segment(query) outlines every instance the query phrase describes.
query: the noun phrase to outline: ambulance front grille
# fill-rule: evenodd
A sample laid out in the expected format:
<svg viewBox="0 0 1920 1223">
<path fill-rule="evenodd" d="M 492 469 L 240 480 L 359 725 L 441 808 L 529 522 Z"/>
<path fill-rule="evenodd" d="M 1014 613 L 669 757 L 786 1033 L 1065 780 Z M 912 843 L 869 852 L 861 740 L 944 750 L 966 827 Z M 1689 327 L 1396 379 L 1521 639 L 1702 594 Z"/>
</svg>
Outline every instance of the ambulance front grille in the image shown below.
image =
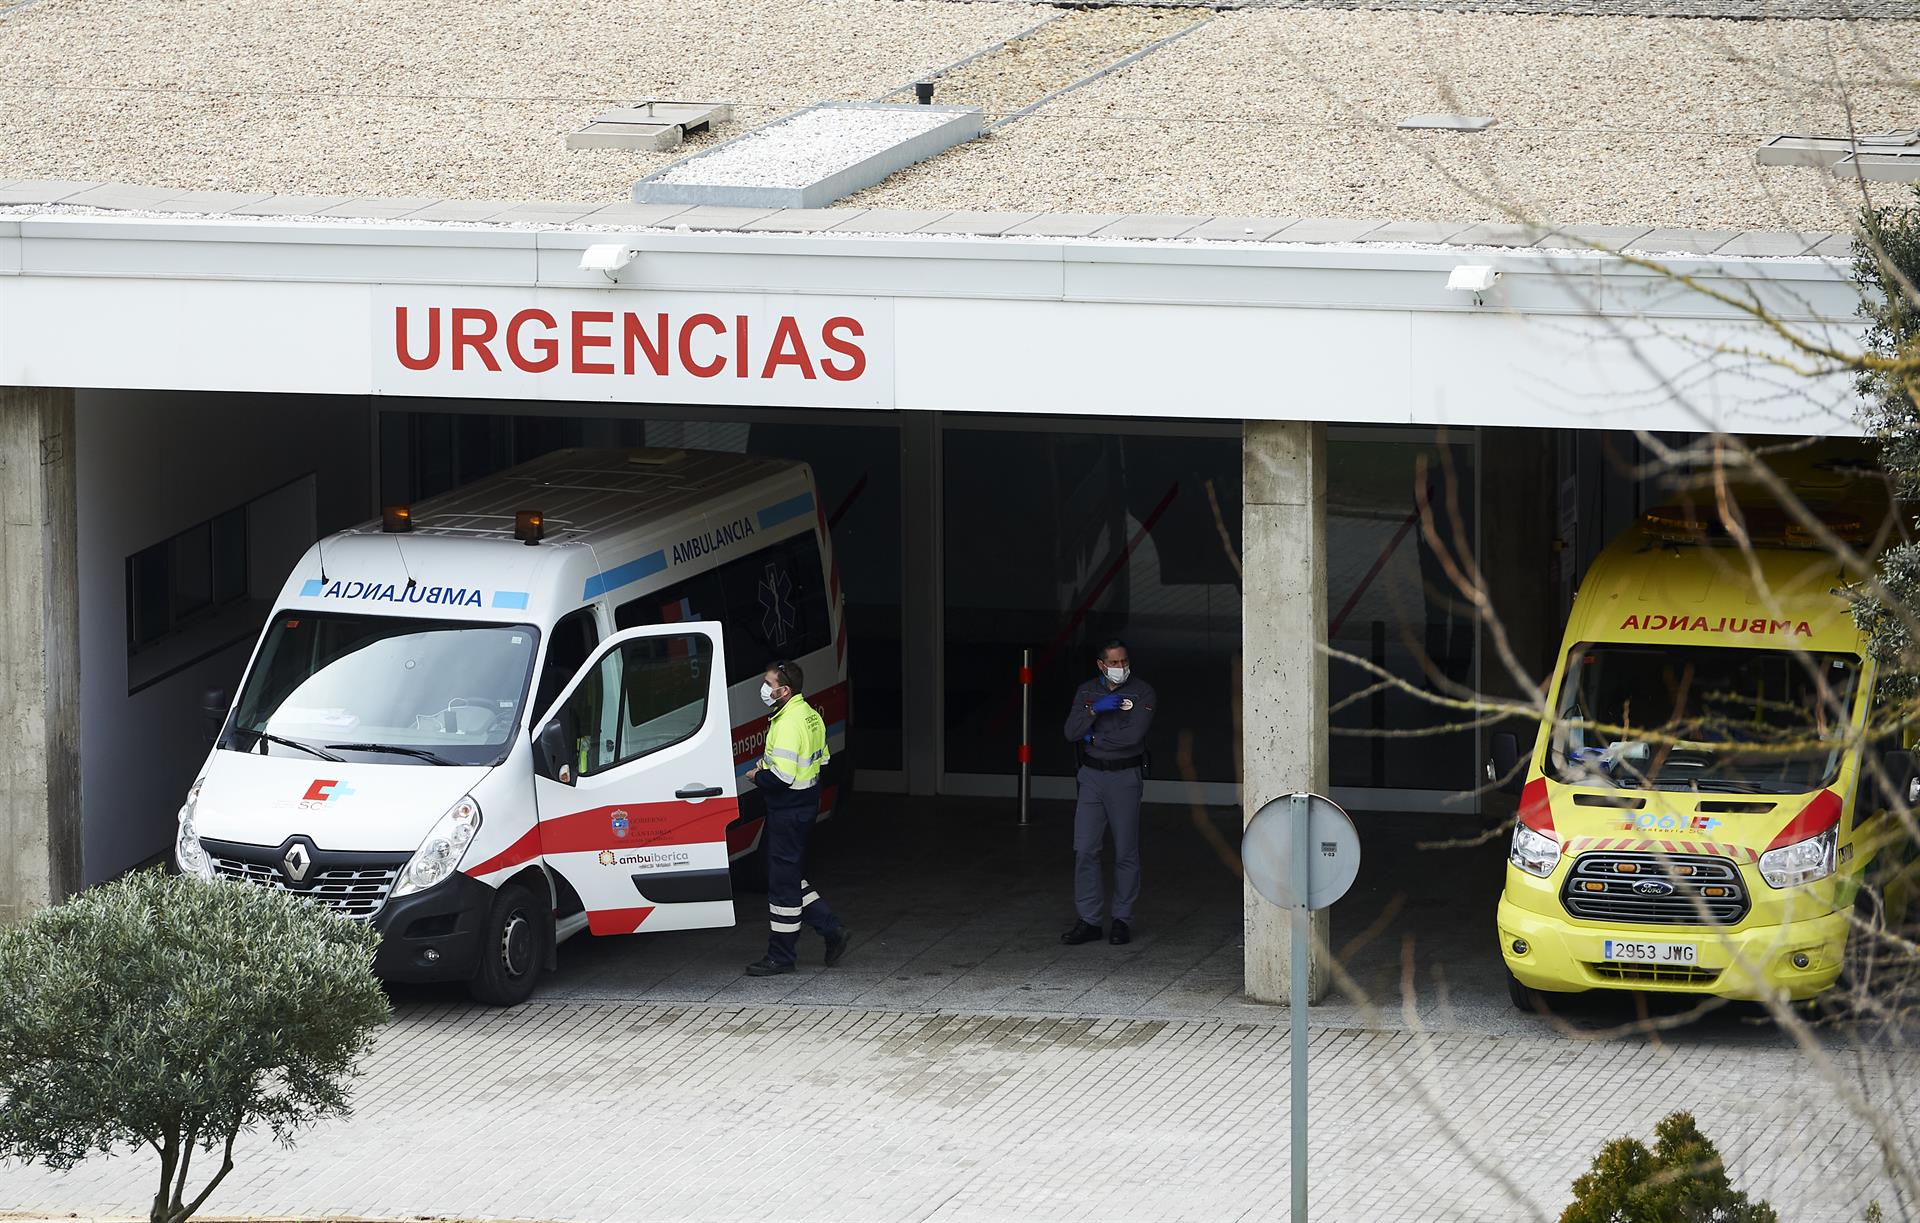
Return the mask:
<svg viewBox="0 0 1920 1223">
<path fill-rule="evenodd" d="M 1561 892 L 1563 906 L 1570 915 L 1583 920 L 1653 924 L 1734 925 L 1745 917 L 1751 905 L 1737 865 L 1726 859 L 1705 855 L 1632 852 L 1589 852 L 1576 857 Z"/>
<path fill-rule="evenodd" d="M 281 872 L 270 866 L 215 855 L 212 859 L 217 874 L 221 877 L 285 891 L 291 891 L 325 905 L 336 913 L 354 920 L 368 920 L 380 911 L 393 887 L 403 863 L 397 862 L 391 867 L 323 870 L 315 875 L 311 886 L 305 889 L 292 889 Z"/>
<path fill-rule="evenodd" d="M 1606 962 L 1602 963 L 1589 963 L 1585 966 L 1595 977 L 1611 981 L 1668 984 L 1709 985 L 1718 979 L 1721 970 L 1679 965 L 1661 965 Z"/>
</svg>

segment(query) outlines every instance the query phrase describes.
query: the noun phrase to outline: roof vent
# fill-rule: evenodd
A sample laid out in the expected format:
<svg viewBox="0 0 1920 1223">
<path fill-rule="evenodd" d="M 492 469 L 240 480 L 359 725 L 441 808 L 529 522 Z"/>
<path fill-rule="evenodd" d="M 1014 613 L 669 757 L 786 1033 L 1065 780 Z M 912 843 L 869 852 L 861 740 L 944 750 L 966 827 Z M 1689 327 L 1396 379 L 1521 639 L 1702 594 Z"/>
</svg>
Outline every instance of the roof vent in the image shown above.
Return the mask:
<svg viewBox="0 0 1920 1223">
<path fill-rule="evenodd" d="M 831 102 L 807 108 L 708 150 L 681 160 L 634 184 L 634 202 L 779 208 L 819 208 L 880 181 L 895 172 L 981 135 L 984 117 L 980 108 L 927 105 Z"/>
<path fill-rule="evenodd" d="M 668 449 L 647 448 L 629 450 L 627 457 L 628 464 L 643 467 L 664 467 L 678 463 L 686 457 L 686 451 L 679 449 Z"/>
<path fill-rule="evenodd" d="M 1444 113 L 1410 115 L 1397 123 L 1399 130 L 1445 130 L 1469 132 L 1483 131 L 1497 121 L 1491 116 Z"/>
<path fill-rule="evenodd" d="M 683 101 L 667 99 L 646 99 L 639 102 L 604 112 L 576 131 L 567 135 L 565 142 L 567 149 L 607 149 L 663 151 L 679 147 L 686 135 L 707 131 L 714 125 L 731 121 L 731 103 Z"/>
</svg>

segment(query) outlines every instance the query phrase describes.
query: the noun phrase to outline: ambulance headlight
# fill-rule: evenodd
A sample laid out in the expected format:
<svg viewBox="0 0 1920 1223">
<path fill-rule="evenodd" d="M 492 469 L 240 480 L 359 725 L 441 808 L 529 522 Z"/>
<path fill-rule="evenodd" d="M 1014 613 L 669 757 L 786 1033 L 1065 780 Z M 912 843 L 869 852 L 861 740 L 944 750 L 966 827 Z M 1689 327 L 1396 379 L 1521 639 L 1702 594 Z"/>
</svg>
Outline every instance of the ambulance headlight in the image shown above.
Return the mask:
<svg viewBox="0 0 1920 1223">
<path fill-rule="evenodd" d="M 1775 889 L 1813 882 L 1829 875 L 1834 871 L 1837 840 L 1837 825 L 1809 839 L 1768 851 L 1761 855 L 1758 865 L 1763 878 Z"/>
<path fill-rule="evenodd" d="M 198 836 L 193 817 L 204 779 L 195 781 L 185 803 L 179 812 L 175 851 L 176 862 L 183 873 L 194 875 L 204 880 L 211 880 L 214 876 L 212 862 Z"/>
<path fill-rule="evenodd" d="M 419 892 L 436 885 L 454 873 L 481 824 L 481 809 L 470 795 L 461 799 L 436 824 L 400 873 L 391 895 L 397 897 Z"/>
<path fill-rule="evenodd" d="M 1553 872 L 1561 853 L 1561 845 L 1556 839 L 1546 836 L 1523 824 L 1516 823 L 1510 850 L 1510 861 L 1517 867 L 1534 876 L 1545 877 Z"/>
</svg>

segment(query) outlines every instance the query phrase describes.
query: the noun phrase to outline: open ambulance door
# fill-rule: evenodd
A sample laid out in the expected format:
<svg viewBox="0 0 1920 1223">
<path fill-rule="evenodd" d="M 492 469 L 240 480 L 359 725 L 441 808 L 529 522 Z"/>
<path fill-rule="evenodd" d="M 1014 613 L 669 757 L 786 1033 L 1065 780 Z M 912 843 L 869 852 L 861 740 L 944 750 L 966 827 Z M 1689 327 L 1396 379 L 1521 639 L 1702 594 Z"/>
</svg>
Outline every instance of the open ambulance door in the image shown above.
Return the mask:
<svg viewBox="0 0 1920 1223">
<path fill-rule="evenodd" d="M 633 628 L 609 637 L 566 686 L 535 737 L 535 787 L 541 849 L 546 863 L 579 893 L 594 934 L 731 926 L 734 921 L 725 831 L 738 812 L 721 630 L 717 623 L 698 622 Z"/>
</svg>

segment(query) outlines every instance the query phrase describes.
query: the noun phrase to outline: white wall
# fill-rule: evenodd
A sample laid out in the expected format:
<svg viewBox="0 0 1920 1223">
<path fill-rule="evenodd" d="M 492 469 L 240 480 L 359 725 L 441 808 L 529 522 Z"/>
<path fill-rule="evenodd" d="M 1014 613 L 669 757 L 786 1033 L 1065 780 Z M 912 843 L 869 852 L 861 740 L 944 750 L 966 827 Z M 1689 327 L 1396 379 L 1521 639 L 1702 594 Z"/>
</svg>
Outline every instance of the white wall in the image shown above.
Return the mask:
<svg viewBox="0 0 1920 1223">
<path fill-rule="evenodd" d="M 199 710 L 199 694 L 210 685 L 232 686 L 251 651 L 252 640 L 232 645 L 129 696 L 125 578 L 129 555 L 311 472 L 316 474 L 317 528 L 323 533 L 367 517 L 373 508 L 371 412 L 366 399 L 82 390 L 76 400 L 80 589 L 83 864 L 87 884 L 98 882 L 169 849 L 176 810 L 206 753 Z M 253 586 L 276 591 L 282 574 L 255 574 Z"/>
</svg>

